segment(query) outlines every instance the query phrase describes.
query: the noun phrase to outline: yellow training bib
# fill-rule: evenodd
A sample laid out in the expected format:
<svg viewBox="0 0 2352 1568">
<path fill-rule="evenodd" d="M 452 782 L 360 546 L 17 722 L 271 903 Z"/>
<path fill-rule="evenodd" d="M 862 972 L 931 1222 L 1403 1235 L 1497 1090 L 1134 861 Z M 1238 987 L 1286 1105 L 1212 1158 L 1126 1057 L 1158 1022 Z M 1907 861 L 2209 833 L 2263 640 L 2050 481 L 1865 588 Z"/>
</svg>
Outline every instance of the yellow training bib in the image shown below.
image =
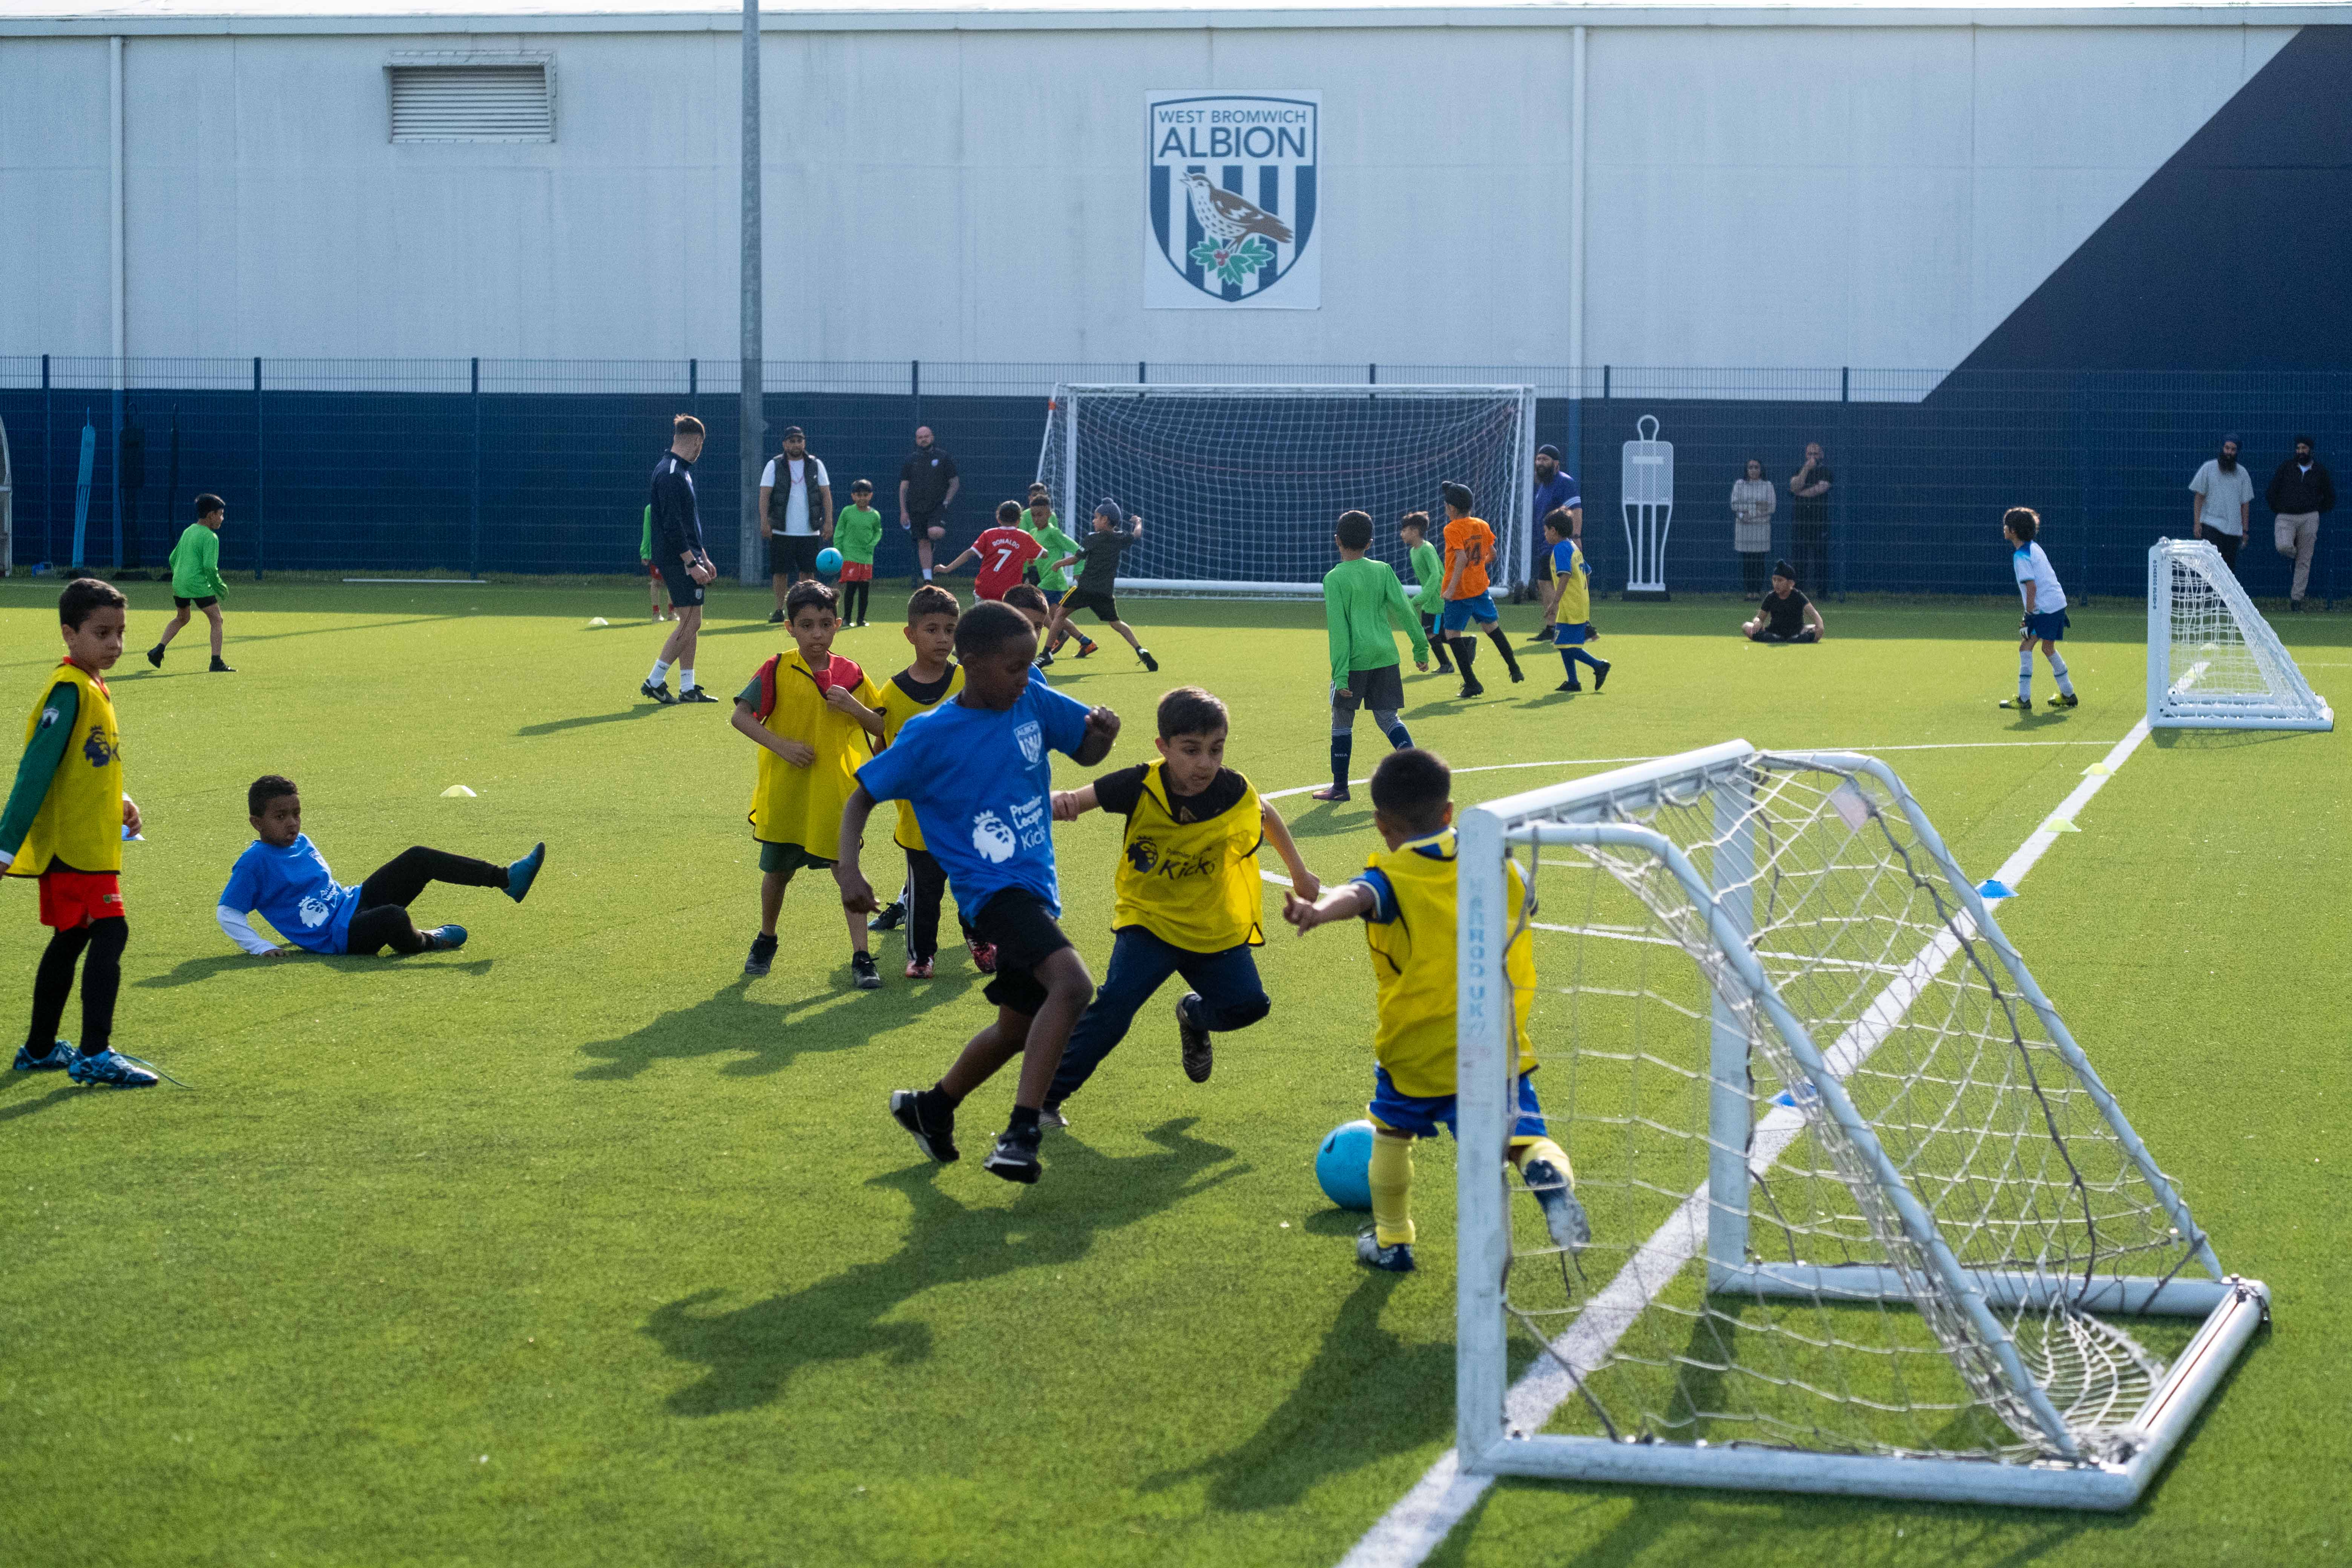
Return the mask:
<svg viewBox="0 0 2352 1568">
<path fill-rule="evenodd" d="M 856 786 L 856 769 L 873 755 L 865 728 L 826 703 L 806 662 L 795 648 L 780 656 L 775 679 L 775 708 L 762 721 L 773 734 L 811 744 L 817 756 L 808 767 L 794 766 L 763 746 L 759 751 L 757 778 L 749 814 L 756 839 L 761 842 L 796 845 L 811 855 L 829 861 L 837 857 L 842 810 Z M 880 708 L 882 699 L 869 679 L 862 677 L 849 693 L 867 708 Z"/>
<path fill-rule="evenodd" d="M 1454 831 L 1450 828 L 1370 857 L 1367 868 L 1384 876 L 1395 905 L 1392 921 L 1364 921 L 1378 987 L 1376 1057 L 1400 1092 L 1423 1098 L 1456 1093 L 1458 852 Z M 1522 930 L 1505 952 L 1505 968 L 1512 991 L 1521 1073 L 1536 1066 L 1528 1020 L 1536 983 L 1529 931 Z M 1515 910 L 1525 899 L 1525 883 L 1516 865 L 1507 867 L 1508 897 Z"/>
<path fill-rule="evenodd" d="M 1262 839 L 1260 800 L 1244 778 L 1242 797 L 1227 810 L 1204 821 L 1178 823 L 1169 802 L 1164 763 L 1148 765 L 1136 809 L 1129 816 L 1115 884 L 1114 930 L 1139 925 L 1179 949 L 1204 953 L 1264 943 L 1261 926 L 1262 888 L 1255 856 Z"/>
<path fill-rule="evenodd" d="M 23 736 L 27 746 L 45 722 L 58 721 L 48 696 L 59 683 L 77 687 L 78 704 L 71 732 L 47 792 L 15 861 L 6 868 L 9 875 L 37 877 L 55 862 L 81 872 L 111 872 L 121 870 L 123 787 L 120 736 L 110 695 L 103 681 L 68 660 L 47 681 L 27 719 Z"/>
</svg>

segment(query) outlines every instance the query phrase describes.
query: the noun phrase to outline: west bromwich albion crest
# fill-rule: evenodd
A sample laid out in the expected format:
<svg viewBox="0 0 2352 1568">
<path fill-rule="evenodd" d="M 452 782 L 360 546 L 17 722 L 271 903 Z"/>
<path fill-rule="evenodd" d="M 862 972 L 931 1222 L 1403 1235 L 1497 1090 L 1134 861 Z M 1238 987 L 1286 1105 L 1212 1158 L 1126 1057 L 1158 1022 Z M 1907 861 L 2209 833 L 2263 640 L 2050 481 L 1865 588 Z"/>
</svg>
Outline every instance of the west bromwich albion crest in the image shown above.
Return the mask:
<svg viewBox="0 0 2352 1568">
<path fill-rule="evenodd" d="M 1145 305 L 1156 308 L 1319 308 L 1319 251 L 1313 244 L 1318 201 L 1319 91 L 1238 94 L 1168 90 L 1148 94 L 1150 144 Z"/>
</svg>

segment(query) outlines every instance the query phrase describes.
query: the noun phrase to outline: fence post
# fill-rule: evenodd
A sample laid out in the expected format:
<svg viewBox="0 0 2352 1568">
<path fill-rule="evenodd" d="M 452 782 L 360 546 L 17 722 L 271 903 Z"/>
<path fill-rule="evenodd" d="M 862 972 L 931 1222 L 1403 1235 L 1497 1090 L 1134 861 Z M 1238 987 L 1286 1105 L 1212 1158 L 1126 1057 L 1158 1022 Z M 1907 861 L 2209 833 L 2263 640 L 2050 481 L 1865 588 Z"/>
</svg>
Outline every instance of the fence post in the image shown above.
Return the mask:
<svg viewBox="0 0 2352 1568">
<path fill-rule="evenodd" d="M 1849 467 L 1849 479 L 1844 486 L 1832 486 L 1831 532 L 1832 546 L 1832 579 L 1836 601 L 1843 604 L 1850 574 L 1849 564 L 1855 544 L 1846 522 L 1852 514 L 1845 499 L 1853 488 L 1853 479 L 1850 403 L 1850 367 L 1842 366 L 1837 443 Z"/>
<path fill-rule="evenodd" d="M 469 556 L 469 576 L 480 576 L 481 447 L 481 416 L 479 358 L 474 355 L 470 362 L 470 401 L 472 412 L 472 468 Z"/>
<path fill-rule="evenodd" d="M 1377 362 L 1370 362 L 1368 365 L 1368 385 L 1378 385 Z"/>
<path fill-rule="evenodd" d="M 125 389 L 121 384 L 125 378 L 119 363 L 114 378 L 117 383 L 110 395 L 112 432 L 110 473 L 112 527 L 111 571 L 120 572 L 122 557 L 122 474 L 121 447 L 125 421 Z"/>
<path fill-rule="evenodd" d="M 43 422 L 44 426 L 42 508 L 44 539 L 41 554 L 45 560 L 52 554 L 55 521 L 53 441 L 53 394 L 50 354 L 42 354 Z"/>
<path fill-rule="evenodd" d="M 1137 381 L 1139 385 L 1148 384 L 1148 366 L 1147 362 L 1139 359 Z"/>
<path fill-rule="evenodd" d="M 920 426 L 922 423 L 920 362 L 917 359 L 910 361 L 910 395 L 913 411 L 914 426 Z"/>
<path fill-rule="evenodd" d="M 2091 402 L 2085 376 L 2078 373 L 2072 383 L 2073 447 L 2076 456 L 2077 530 L 2081 536 L 2079 580 L 2082 584 L 2081 603 L 2085 609 L 2092 605 L 2095 585 L 2092 581 L 2091 537 L 2090 421 Z"/>
<path fill-rule="evenodd" d="M 263 580 L 266 557 L 265 458 L 262 358 L 254 356 L 252 383 L 255 403 L 256 468 L 254 536 L 256 543 L 255 582 Z"/>
<path fill-rule="evenodd" d="M 688 362 L 689 374 L 689 395 L 690 403 L 698 398 L 698 359 L 690 357 Z"/>
</svg>

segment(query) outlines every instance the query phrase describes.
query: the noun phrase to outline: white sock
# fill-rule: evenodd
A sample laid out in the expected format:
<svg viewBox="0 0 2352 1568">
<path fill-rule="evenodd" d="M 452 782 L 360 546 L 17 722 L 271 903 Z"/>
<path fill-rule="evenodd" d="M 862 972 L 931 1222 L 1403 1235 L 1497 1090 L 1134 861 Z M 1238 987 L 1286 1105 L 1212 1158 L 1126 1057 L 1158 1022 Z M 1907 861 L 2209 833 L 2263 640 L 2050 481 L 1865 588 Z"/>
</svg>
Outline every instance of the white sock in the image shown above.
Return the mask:
<svg viewBox="0 0 2352 1568">
<path fill-rule="evenodd" d="M 694 689 L 697 683 L 694 670 L 690 668 L 681 666 L 679 670 L 680 676 L 680 690 L 687 690 Z"/>
<path fill-rule="evenodd" d="M 656 658 L 647 680 L 647 684 L 656 686 L 662 685 L 670 668 L 669 660 Z"/>
<path fill-rule="evenodd" d="M 932 569 L 925 566 L 922 570 L 922 577 L 925 583 L 932 582 Z"/>
<path fill-rule="evenodd" d="M 2019 696 L 2021 700 L 2029 699 L 2031 692 L 2031 680 L 2032 667 L 2032 655 L 2030 647 L 2020 652 Z"/>
<path fill-rule="evenodd" d="M 2062 695 L 2071 697 L 2074 695 L 2068 670 L 2062 656 L 2053 649 L 2049 656 L 2049 660 Z"/>
</svg>

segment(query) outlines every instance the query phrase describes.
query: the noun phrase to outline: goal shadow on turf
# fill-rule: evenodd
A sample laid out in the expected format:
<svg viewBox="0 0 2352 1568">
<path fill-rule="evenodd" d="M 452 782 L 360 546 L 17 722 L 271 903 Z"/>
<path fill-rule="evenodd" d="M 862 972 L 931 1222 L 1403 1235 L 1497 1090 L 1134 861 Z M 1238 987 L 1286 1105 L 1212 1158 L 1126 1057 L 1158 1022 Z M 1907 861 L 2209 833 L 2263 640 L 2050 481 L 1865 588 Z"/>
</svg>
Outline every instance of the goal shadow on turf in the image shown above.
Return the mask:
<svg viewBox="0 0 2352 1568">
<path fill-rule="evenodd" d="M 701 1417 L 756 1408 L 782 1398 L 794 1375 L 817 1365 L 884 1354 L 900 1367 L 922 1362 L 933 1353 L 933 1329 L 918 1319 L 889 1321 L 908 1300 L 938 1288 L 968 1285 L 1033 1268 L 1069 1267 L 1088 1254 L 1097 1235 L 1144 1220 L 1249 1170 L 1229 1147 L 1191 1135 L 1195 1117 L 1168 1120 L 1147 1133 L 1155 1152 L 1110 1157 L 1070 1138 L 1055 1136 L 1045 1145 L 1045 1183 L 1019 1192 L 1010 1204 L 967 1205 L 940 1184 L 942 1167 L 925 1162 L 870 1178 L 867 1186 L 896 1187 L 907 1196 L 912 1211 L 898 1252 L 731 1310 L 706 1313 L 698 1310 L 725 1294 L 719 1287 L 696 1292 L 655 1310 L 642 1329 L 669 1357 L 706 1368 L 701 1379 L 672 1394 L 666 1403 L 674 1414 Z M 996 1186 L 968 1160 L 955 1180 Z M 986 1136 L 975 1124 L 965 1134 L 975 1144 Z M 781 1215 L 780 1226 L 804 1223 Z"/>
<path fill-rule="evenodd" d="M 580 1053 L 595 1060 L 574 1075 L 585 1081 L 630 1080 L 661 1061 L 727 1057 L 723 1069 L 729 1076 L 757 1077 L 782 1071 L 801 1055 L 857 1048 L 988 982 L 977 970 L 956 970 L 926 982 L 892 982 L 877 992 L 851 990 L 845 962 L 835 973 L 819 978 L 835 982 L 835 989 L 788 1002 L 761 1001 L 750 994 L 754 978 L 741 974 L 704 1001 L 660 1016 L 627 1036 L 581 1045 Z M 861 1008 L 854 1020 L 841 1010 Z"/>
</svg>

